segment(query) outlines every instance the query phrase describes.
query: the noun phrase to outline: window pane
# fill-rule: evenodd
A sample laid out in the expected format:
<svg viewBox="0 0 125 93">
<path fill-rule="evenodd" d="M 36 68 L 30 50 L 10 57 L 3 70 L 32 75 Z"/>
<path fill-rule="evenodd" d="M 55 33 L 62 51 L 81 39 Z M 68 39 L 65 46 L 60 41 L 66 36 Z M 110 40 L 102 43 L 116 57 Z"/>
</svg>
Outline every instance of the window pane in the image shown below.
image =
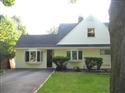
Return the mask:
<svg viewBox="0 0 125 93">
<path fill-rule="evenodd" d="M 88 37 L 95 37 L 95 28 L 88 28 Z"/>
<path fill-rule="evenodd" d="M 100 51 L 100 55 L 104 55 L 105 54 L 104 49 L 101 49 Z"/>
<path fill-rule="evenodd" d="M 25 61 L 28 62 L 29 62 L 29 51 L 26 51 L 25 54 Z"/>
<path fill-rule="evenodd" d="M 100 51 L 100 55 L 110 55 L 111 54 L 109 49 L 101 49 Z"/>
<path fill-rule="evenodd" d="M 71 59 L 71 55 L 70 51 L 67 51 L 67 57 Z"/>
<path fill-rule="evenodd" d="M 82 51 L 78 51 L 78 56 L 79 60 L 82 60 Z"/>
<path fill-rule="evenodd" d="M 31 51 L 30 54 L 30 60 L 31 62 L 35 62 L 36 60 L 36 51 Z"/>
<path fill-rule="evenodd" d="M 107 55 L 111 54 L 110 51 L 111 50 L 106 49 L 105 52 L 106 56 Z"/>
<path fill-rule="evenodd" d="M 43 52 L 41 50 L 41 61 L 43 61 Z"/>
<path fill-rule="evenodd" d="M 73 60 L 77 60 L 77 51 L 72 51 L 72 58 Z"/>
<path fill-rule="evenodd" d="M 37 51 L 37 62 L 40 62 L 40 51 Z"/>
</svg>

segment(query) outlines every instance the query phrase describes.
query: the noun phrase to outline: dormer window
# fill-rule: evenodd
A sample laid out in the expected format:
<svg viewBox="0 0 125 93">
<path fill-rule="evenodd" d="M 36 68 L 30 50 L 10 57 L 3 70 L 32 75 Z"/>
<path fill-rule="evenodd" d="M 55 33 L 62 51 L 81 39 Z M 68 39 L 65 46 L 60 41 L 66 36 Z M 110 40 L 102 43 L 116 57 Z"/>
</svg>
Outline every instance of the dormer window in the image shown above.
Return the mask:
<svg viewBox="0 0 125 93">
<path fill-rule="evenodd" d="M 89 37 L 95 37 L 95 28 L 88 28 L 88 34 L 87 32 L 88 36 Z"/>
</svg>

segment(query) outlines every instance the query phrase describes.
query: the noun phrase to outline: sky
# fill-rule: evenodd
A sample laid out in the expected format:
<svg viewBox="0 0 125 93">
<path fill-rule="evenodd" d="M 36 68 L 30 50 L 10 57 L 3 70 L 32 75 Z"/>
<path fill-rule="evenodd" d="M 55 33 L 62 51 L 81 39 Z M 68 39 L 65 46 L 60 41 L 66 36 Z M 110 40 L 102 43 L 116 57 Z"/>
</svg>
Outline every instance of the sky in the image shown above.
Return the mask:
<svg viewBox="0 0 125 93">
<path fill-rule="evenodd" d="M 108 10 L 110 5 L 110 0 L 78 0 L 75 4 L 71 4 L 70 1 L 71 0 L 16 0 L 16 4 L 14 6 L 10 7 L 6 7 L 1 4 L 3 3 L 0 3 L 0 14 L 9 15 L 7 16 L 12 16 L 14 15 L 19 16 L 22 22 L 26 27 L 29 34 L 47 34 L 51 27 L 52 28 L 54 26 L 58 27 L 57 26 L 62 23 L 74 23 L 78 22 L 78 17 L 81 16 L 84 18 L 85 18 L 90 15 L 92 15 L 94 16 L 102 22 L 108 22 L 109 20 Z"/>
</svg>

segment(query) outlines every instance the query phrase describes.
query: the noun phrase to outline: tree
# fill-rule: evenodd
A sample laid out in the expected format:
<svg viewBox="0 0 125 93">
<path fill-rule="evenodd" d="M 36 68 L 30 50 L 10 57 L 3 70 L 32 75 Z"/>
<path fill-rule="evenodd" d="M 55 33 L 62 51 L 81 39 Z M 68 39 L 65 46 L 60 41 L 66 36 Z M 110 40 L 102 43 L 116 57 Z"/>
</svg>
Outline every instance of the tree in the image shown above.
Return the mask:
<svg viewBox="0 0 125 93">
<path fill-rule="evenodd" d="M 10 56 L 11 55 L 9 51 L 9 45 L 7 43 L 0 41 L 0 63 L 3 59 L 7 58 L 7 59 L 13 56 L 14 55 Z"/>
<path fill-rule="evenodd" d="M 21 35 L 25 35 L 28 34 L 26 30 L 26 26 L 23 25 L 19 17 L 15 16 L 13 16 L 12 19 L 15 23 L 17 28 L 17 30 L 21 32 Z"/>
<path fill-rule="evenodd" d="M 111 68 L 112 66 L 111 71 L 112 71 L 111 78 L 111 93 L 125 93 L 125 0 L 112 0 L 111 2 L 110 11 L 109 9 L 110 19 L 110 23 L 109 27 L 111 42 Z"/>
<path fill-rule="evenodd" d="M 0 0 L 2 2 L 4 2 L 2 3 L 6 6 L 11 6 L 15 4 L 16 0 Z"/>
<path fill-rule="evenodd" d="M 14 57 L 15 50 L 14 49 L 15 46 L 17 41 L 19 38 L 21 34 L 18 30 L 17 32 L 16 24 L 12 21 L 12 19 L 6 17 L 2 17 L 4 18 L 1 18 L 0 23 L 0 43 L 1 41 L 0 46 L 0 56 L 3 56 L 11 58 Z"/>
<path fill-rule="evenodd" d="M 47 31 L 47 33 L 52 34 L 57 34 L 58 32 L 58 27 L 54 26 L 51 28 L 49 28 L 51 29 Z"/>
<path fill-rule="evenodd" d="M 5 57 L 6 57 L 11 54 L 10 58 L 12 56 L 14 52 L 12 54 L 11 51 L 10 52 L 8 51 L 11 50 L 11 46 L 9 49 L 9 46 L 8 48 L 9 44 L 5 43 L 3 39 L 1 40 L 0 38 L 0 63 L 4 58 Z M 0 0 L 2 2 L 4 2 L 2 3 L 6 6 L 10 6 L 14 5 L 16 0 Z M 4 24 L 2 26 L 2 21 L 1 20 L 5 19 L 4 18 L 4 16 L 0 16 L 0 30 L 0 34 L 2 34 L 3 28 L 2 28 Z M 8 27 L 8 26 L 7 25 L 7 27 Z"/>
</svg>

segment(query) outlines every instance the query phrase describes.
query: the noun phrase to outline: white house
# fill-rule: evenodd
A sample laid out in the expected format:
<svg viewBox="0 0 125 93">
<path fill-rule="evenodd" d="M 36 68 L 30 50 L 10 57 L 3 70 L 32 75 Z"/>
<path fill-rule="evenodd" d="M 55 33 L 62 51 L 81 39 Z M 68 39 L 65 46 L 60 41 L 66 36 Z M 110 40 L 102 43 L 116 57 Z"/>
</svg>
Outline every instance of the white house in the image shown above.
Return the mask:
<svg viewBox="0 0 125 93">
<path fill-rule="evenodd" d="M 110 47 L 110 38 L 108 28 L 108 24 L 106 23 L 101 23 L 99 20 L 92 16 L 90 16 L 83 20 L 80 20 L 83 18 L 79 18 L 79 22 L 78 23 L 68 24 L 61 24 L 59 27 L 58 32 L 57 34 L 41 35 L 25 35 L 21 37 L 17 43 L 16 48 L 16 68 L 41 68 L 54 67 L 54 65 L 52 63 L 52 57 L 55 56 L 66 56 L 70 57 L 70 61 L 68 63 L 67 67 L 70 68 L 77 66 L 83 69 L 85 66 L 84 58 L 87 57 L 99 57 L 103 59 L 103 63 L 102 68 L 110 68 L 111 64 Z"/>
</svg>

